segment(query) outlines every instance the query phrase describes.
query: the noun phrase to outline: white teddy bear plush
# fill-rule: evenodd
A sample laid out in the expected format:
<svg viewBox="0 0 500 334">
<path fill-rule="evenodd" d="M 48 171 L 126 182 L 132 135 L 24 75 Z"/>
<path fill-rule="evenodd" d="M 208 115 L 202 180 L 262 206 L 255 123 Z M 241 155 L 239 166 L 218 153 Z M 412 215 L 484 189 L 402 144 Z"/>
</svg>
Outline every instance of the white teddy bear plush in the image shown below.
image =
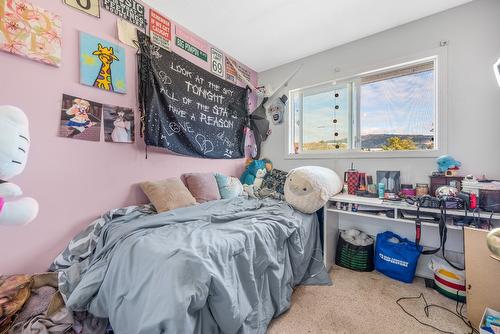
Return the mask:
<svg viewBox="0 0 500 334">
<path fill-rule="evenodd" d="M 6 181 L 19 174 L 24 170 L 28 155 L 30 143 L 28 118 L 21 109 L 11 106 L 0 106 L 0 224 L 17 225 L 29 223 L 38 215 L 38 204 L 36 200 L 27 197 L 17 198 L 23 194 L 21 188 L 17 185 Z"/>
<path fill-rule="evenodd" d="M 330 169 L 316 166 L 304 166 L 292 170 L 288 173 L 284 188 L 285 200 L 296 209 L 305 213 L 313 213 L 325 205 L 329 198 L 335 195 L 341 191 L 343 187 L 343 181 L 335 172 Z"/>
</svg>

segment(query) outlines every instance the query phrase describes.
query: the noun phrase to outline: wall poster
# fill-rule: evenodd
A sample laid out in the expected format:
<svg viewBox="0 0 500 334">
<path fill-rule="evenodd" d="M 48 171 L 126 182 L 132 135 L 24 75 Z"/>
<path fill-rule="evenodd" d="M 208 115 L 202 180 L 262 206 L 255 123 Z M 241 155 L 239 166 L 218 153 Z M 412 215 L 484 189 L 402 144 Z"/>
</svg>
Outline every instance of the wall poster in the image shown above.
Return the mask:
<svg viewBox="0 0 500 334">
<path fill-rule="evenodd" d="M 134 135 L 134 113 L 131 108 L 127 108 L 104 104 L 103 109 L 104 138 L 106 142 L 125 143 L 134 143 L 135 140 Z"/>
<path fill-rule="evenodd" d="M 102 0 L 102 7 L 114 14 L 130 22 L 143 29 L 144 29 L 146 24 L 145 13 L 145 7 L 141 4 L 135 0 Z"/>
<path fill-rule="evenodd" d="M 247 89 L 234 85 L 185 59 L 173 52 L 168 52 L 151 44 L 147 35 L 138 32 L 140 51 L 138 60 L 140 76 L 139 91 L 141 110 L 143 121 L 144 138 L 146 145 L 166 148 L 174 152 L 191 156 L 216 159 L 227 159 L 242 158 L 244 154 L 244 128 L 248 122 Z"/>
<path fill-rule="evenodd" d="M 0 0 L 0 50 L 24 57 L 47 64 L 55 66 L 60 66 L 61 62 L 62 36 L 62 22 L 60 16 L 41 8 L 26 1 L 18 0 Z"/>
<path fill-rule="evenodd" d="M 166 50 L 170 51 L 171 31 L 171 24 L 170 20 L 160 14 L 152 9 L 150 9 L 150 20 L 149 24 L 150 32 L 150 38 L 152 43 Z"/>
<path fill-rule="evenodd" d="M 211 72 L 223 78 L 225 77 L 224 69 L 225 70 L 224 58 L 224 54 L 220 51 L 214 48 L 211 48 Z"/>
<path fill-rule="evenodd" d="M 126 93 L 126 80 L 125 57 L 125 52 L 124 48 L 118 45 L 82 32 L 80 32 L 80 83 L 98 88 L 104 90 L 119 93 Z"/>
<path fill-rule="evenodd" d="M 72 7 L 85 13 L 99 18 L 100 16 L 100 11 L 99 0 L 64 0 L 65 4 Z"/>
<path fill-rule="evenodd" d="M 64 94 L 62 100 L 59 135 L 62 137 L 78 139 L 90 141 L 100 141 L 100 132 L 102 109 L 102 104 L 82 98 Z"/>
</svg>

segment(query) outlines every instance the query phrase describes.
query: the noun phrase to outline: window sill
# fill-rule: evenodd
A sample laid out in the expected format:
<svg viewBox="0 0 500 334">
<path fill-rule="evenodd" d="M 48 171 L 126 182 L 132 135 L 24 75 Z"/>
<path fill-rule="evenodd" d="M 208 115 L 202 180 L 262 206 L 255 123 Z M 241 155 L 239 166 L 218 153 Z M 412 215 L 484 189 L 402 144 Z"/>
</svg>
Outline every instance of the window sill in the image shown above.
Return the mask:
<svg viewBox="0 0 500 334">
<path fill-rule="evenodd" d="M 384 151 L 380 152 L 378 151 L 374 152 L 364 151 L 349 151 L 305 153 L 295 154 L 286 154 L 284 158 L 286 160 L 318 159 L 394 159 L 417 158 L 435 158 L 445 154 L 442 150 L 431 150 L 427 151 Z"/>
</svg>

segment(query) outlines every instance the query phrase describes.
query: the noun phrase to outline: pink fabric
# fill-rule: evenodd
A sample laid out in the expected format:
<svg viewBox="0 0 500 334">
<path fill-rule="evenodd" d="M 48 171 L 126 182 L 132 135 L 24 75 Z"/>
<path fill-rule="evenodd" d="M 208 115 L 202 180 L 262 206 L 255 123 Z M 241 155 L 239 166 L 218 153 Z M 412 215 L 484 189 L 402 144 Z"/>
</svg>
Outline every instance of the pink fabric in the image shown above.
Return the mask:
<svg viewBox="0 0 500 334">
<path fill-rule="evenodd" d="M 185 173 L 183 177 L 190 192 L 196 199 L 198 203 L 203 203 L 209 201 L 221 199 L 218 187 L 215 177 L 213 173 Z"/>
<path fill-rule="evenodd" d="M 0 212 L 1 212 L 5 203 L 5 202 L 4 198 L 0 197 Z"/>
</svg>

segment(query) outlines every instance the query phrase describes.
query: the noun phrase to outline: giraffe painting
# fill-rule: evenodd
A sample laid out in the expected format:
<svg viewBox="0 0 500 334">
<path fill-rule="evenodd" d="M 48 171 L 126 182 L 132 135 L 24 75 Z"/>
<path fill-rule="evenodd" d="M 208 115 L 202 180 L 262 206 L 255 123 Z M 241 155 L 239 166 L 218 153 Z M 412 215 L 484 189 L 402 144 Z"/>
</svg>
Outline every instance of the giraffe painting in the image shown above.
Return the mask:
<svg viewBox="0 0 500 334">
<path fill-rule="evenodd" d="M 86 85 L 95 87 L 106 91 L 118 93 L 126 93 L 125 62 L 125 51 L 123 47 L 85 33 L 80 32 L 80 82 Z"/>
<path fill-rule="evenodd" d="M 115 60 L 120 61 L 114 53 L 113 47 L 104 47 L 98 42 L 98 49 L 92 53 L 92 54 L 97 56 L 102 64 L 99 72 L 94 82 L 93 86 L 105 90 L 110 91 L 114 91 L 113 86 L 112 80 L 111 65 Z"/>
</svg>

